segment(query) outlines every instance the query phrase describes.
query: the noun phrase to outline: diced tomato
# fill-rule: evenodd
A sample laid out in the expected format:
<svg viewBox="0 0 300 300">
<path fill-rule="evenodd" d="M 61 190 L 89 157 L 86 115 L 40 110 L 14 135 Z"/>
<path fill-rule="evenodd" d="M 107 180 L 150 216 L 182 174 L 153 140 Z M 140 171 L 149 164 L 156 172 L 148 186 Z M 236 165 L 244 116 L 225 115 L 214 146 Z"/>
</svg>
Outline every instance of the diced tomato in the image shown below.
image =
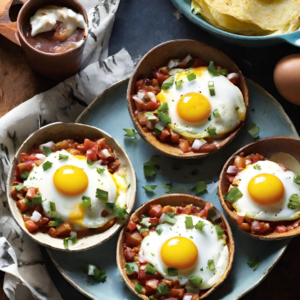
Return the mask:
<svg viewBox="0 0 300 300">
<path fill-rule="evenodd" d="M 20 210 L 21 213 L 25 213 L 29 208 L 29 207 L 26 203 L 24 199 L 20 199 L 22 200 L 17 201 L 17 206 Z"/>
<path fill-rule="evenodd" d="M 134 232 L 127 233 L 126 244 L 127 246 L 131 247 L 135 247 L 139 245 L 140 245 L 141 242 L 143 238 L 142 238 L 141 234 L 137 231 L 132 231 Z"/>
<path fill-rule="evenodd" d="M 92 145 L 93 142 L 91 140 L 87 139 L 84 140 L 84 146 L 83 144 L 84 148 L 85 152 L 86 151 L 90 149 Z"/>
<path fill-rule="evenodd" d="M 169 78 L 171 76 L 169 75 L 165 75 L 158 72 L 157 73 L 156 71 L 155 76 L 158 81 L 160 85 L 161 86 L 165 80 Z"/>
<path fill-rule="evenodd" d="M 184 139 L 179 139 L 179 147 L 181 151 L 185 153 L 189 151 L 190 146 L 188 141 Z"/>
<path fill-rule="evenodd" d="M 48 232 L 48 236 L 49 234 L 50 236 L 55 238 L 57 235 L 56 228 L 52 227 L 51 227 Z"/>
<path fill-rule="evenodd" d="M 159 220 L 159 218 L 155 217 L 154 218 L 150 218 L 149 222 L 152 224 L 158 224 Z"/>
<path fill-rule="evenodd" d="M 196 206 L 192 206 L 192 214 L 197 214 L 201 212 L 201 208 Z"/>
<path fill-rule="evenodd" d="M 98 159 L 97 152 L 94 151 L 90 149 L 89 148 L 86 152 L 86 155 L 87 159 L 91 160 L 92 161 L 97 161 Z"/>
<path fill-rule="evenodd" d="M 206 62 L 205 62 L 202 60 L 198 58 L 193 58 L 194 63 L 193 64 L 192 68 L 195 68 L 203 66 L 207 66 Z"/>
<path fill-rule="evenodd" d="M 160 106 L 160 102 L 156 102 L 150 101 L 146 103 L 145 106 L 145 110 L 148 111 L 154 111 Z"/>
<path fill-rule="evenodd" d="M 239 225 L 240 228 L 245 231 L 250 231 L 250 229 L 251 229 L 249 224 L 247 223 L 243 223 Z"/>
<path fill-rule="evenodd" d="M 137 91 L 144 87 L 144 82 L 142 78 L 140 81 L 139 79 L 136 83 L 136 89 Z"/>
<path fill-rule="evenodd" d="M 30 188 L 27 190 L 26 197 L 26 198 L 33 199 L 33 198 L 36 194 L 36 192 L 35 188 Z"/>
<path fill-rule="evenodd" d="M 109 215 L 109 211 L 108 213 L 105 209 L 101 212 L 101 216 L 104 217 L 105 217 Z"/>
<path fill-rule="evenodd" d="M 217 150 L 218 148 L 216 143 L 206 143 L 200 147 L 199 151 L 202 152 L 211 152 Z"/>
<path fill-rule="evenodd" d="M 206 218 L 208 213 L 208 210 L 214 207 L 213 206 L 212 204 L 207 202 L 204 208 L 200 213 L 200 214 L 202 218 Z"/>
<path fill-rule="evenodd" d="M 170 141 L 170 138 L 171 134 L 169 130 L 170 129 L 164 128 L 161 133 L 160 138 L 161 141 L 165 143 Z"/>
<path fill-rule="evenodd" d="M 286 226 L 280 225 L 282 226 L 277 226 L 275 227 L 275 231 L 278 233 L 283 233 L 287 231 L 287 230 Z"/>
<path fill-rule="evenodd" d="M 145 103 L 143 103 L 135 101 L 135 105 L 138 111 L 141 112 L 146 110 L 145 107 Z"/>
<path fill-rule="evenodd" d="M 131 231 L 133 231 L 137 226 L 136 227 L 137 224 L 131 220 L 130 220 L 126 228 Z"/>
<path fill-rule="evenodd" d="M 25 222 L 25 226 L 26 228 L 29 232 L 33 232 L 37 230 L 39 227 L 31 220 L 29 220 Z"/>
<path fill-rule="evenodd" d="M 145 284 L 146 288 L 147 286 L 153 289 L 154 290 L 156 290 L 158 286 L 159 282 L 159 280 L 155 279 L 148 279 L 150 280 L 146 280 Z"/>
<path fill-rule="evenodd" d="M 286 226 L 286 230 L 289 231 L 294 229 L 295 228 L 291 225 L 287 225 L 289 226 Z"/>
<path fill-rule="evenodd" d="M 179 134 L 178 134 L 171 130 L 171 142 L 175 144 L 178 144 L 179 142 L 179 138 L 180 138 Z"/>
<path fill-rule="evenodd" d="M 50 218 L 46 217 L 41 217 L 41 219 L 37 222 L 34 223 L 39 227 L 43 227 L 41 226 L 48 224 L 50 220 Z"/>
<path fill-rule="evenodd" d="M 69 237 L 70 235 L 71 230 L 72 232 L 72 228 L 71 226 L 68 222 L 64 222 L 64 223 L 60 225 L 56 228 L 57 232 L 57 236 L 64 237 Z"/>
<path fill-rule="evenodd" d="M 152 218 L 156 217 L 158 218 L 162 215 L 162 211 L 163 209 L 161 205 L 155 205 L 154 207 L 153 205 L 149 211 L 149 216 Z"/>
<path fill-rule="evenodd" d="M 180 298 L 178 299 L 182 299 L 184 295 L 184 289 L 182 288 L 172 288 L 171 293 L 170 291 L 170 296 L 175 297 L 179 297 L 177 298 L 176 299 Z"/>
<path fill-rule="evenodd" d="M 124 251 L 124 255 L 127 262 L 133 262 L 134 260 L 135 255 L 136 255 L 135 253 L 131 251 L 131 248 L 127 247 L 126 247 Z"/>
</svg>

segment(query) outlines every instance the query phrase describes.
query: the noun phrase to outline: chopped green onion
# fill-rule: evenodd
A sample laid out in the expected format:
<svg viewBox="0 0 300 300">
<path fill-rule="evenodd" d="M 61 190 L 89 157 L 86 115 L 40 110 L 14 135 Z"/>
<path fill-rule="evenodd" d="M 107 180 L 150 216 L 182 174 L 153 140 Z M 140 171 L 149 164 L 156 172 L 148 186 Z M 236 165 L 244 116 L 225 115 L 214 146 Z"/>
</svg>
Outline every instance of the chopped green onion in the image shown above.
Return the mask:
<svg viewBox="0 0 300 300">
<path fill-rule="evenodd" d="M 168 268 L 167 271 L 168 276 L 177 276 L 178 274 L 178 269 L 174 268 Z"/>
<path fill-rule="evenodd" d="M 300 185 L 300 174 L 295 174 L 295 176 L 293 180 L 296 184 Z"/>
<path fill-rule="evenodd" d="M 156 270 L 153 266 L 148 263 L 147 264 L 145 270 L 145 274 L 149 275 L 153 275 L 156 271 Z"/>
<path fill-rule="evenodd" d="M 154 131 L 160 136 L 162 131 L 164 128 L 165 127 L 161 121 L 157 123 L 156 123 L 154 127 Z"/>
<path fill-rule="evenodd" d="M 215 91 L 214 82 L 212 81 L 208 81 L 208 88 L 211 96 L 215 96 Z"/>
<path fill-rule="evenodd" d="M 149 231 L 149 228 L 139 228 L 138 230 L 140 234 L 145 231 Z"/>
<path fill-rule="evenodd" d="M 169 294 L 171 290 L 168 288 L 169 287 L 165 285 L 161 283 L 161 284 L 158 285 L 156 295 L 162 295 Z"/>
<path fill-rule="evenodd" d="M 133 129 L 129 129 L 123 128 L 123 130 L 127 133 L 123 135 L 126 137 L 128 137 L 136 139 L 136 131 Z"/>
<path fill-rule="evenodd" d="M 247 128 L 247 129 L 250 135 L 254 138 L 256 138 L 258 136 L 260 132 L 260 128 L 254 123 L 250 124 Z"/>
<path fill-rule="evenodd" d="M 49 203 L 50 211 L 51 212 L 55 212 L 56 211 L 56 207 L 55 203 L 50 201 Z"/>
<path fill-rule="evenodd" d="M 27 205 L 29 206 L 33 206 L 33 205 L 32 201 L 28 198 L 25 198 L 24 200 Z"/>
<path fill-rule="evenodd" d="M 51 149 L 47 147 L 43 147 L 43 151 L 47 157 L 52 153 L 52 150 Z"/>
<path fill-rule="evenodd" d="M 299 206 L 300 202 L 300 198 L 298 194 L 294 193 L 296 194 L 292 194 L 289 199 L 288 206 L 289 209 L 295 209 Z"/>
<path fill-rule="evenodd" d="M 42 196 L 40 194 L 36 194 L 33 198 L 32 201 L 34 205 L 41 204 L 42 202 Z"/>
<path fill-rule="evenodd" d="M 163 82 L 163 83 L 161 87 L 161 89 L 166 89 L 170 88 L 173 84 L 175 80 L 175 78 L 176 77 L 172 76 L 168 78 Z"/>
<path fill-rule="evenodd" d="M 210 61 L 208 68 L 208 72 L 213 76 L 219 76 L 220 74 L 225 76 L 225 74 L 226 76 L 228 72 L 227 69 L 225 69 L 217 70 L 214 65 L 214 62 L 212 61 Z"/>
<path fill-rule="evenodd" d="M 178 80 L 180 81 L 175 81 L 176 89 L 179 89 L 183 83 L 183 80 Z"/>
<path fill-rule="evenodd" d="M 165 126 L 169 124 L 170 122 L 171 124 L 171 118 L 167 115 L 165 113 L 159 112 L 158 115 L 159 120 L 164 124 L 162 125 L 166 125 Z"/>
<path fill-rule="evenodd" d="M 211 128 L 207 128 L 206 130 L 211 138 L 213 138 L 217 136 L 216 129 L 217 128 L 213 127 Z"/>
<path fill-rule="evenodd" d="M 146 190 L 148 192 L 153 193 L 154 189 L 158 186 L 156 185 L 146 185 L 141 187 Z"/>
<path fill-rule="evenodd" d="M 91 206 L 91 198 L 86 196 L 82 196 L 82 203 L 80 205 L 81 208 L 85 208 Z"/>
<path fill-rule="evenodd" d="M 159 112 L 166 111 L 166 113 L 169 109 L 167 101 L 166 103 L 165 101 L 162 105 L 161 104 L 157 110 Z"/>
<path fill-rule="evenodd" d="M 108 192 L 100 189 L 98 187 L 96 190 L 96 198 L 100 199 L 98 200 L 107 201 L 108 199 Z"/>
<path fill-rule="evenodd" d="M 24 186 L 24 184 L 22 183 L 20 184 L 12 187 L 17 191 L 20 191 Z"/>
<path fill-rule="evenodd" d="M 90 167 L 91 166 L 95 163 L 91 161 L 92 160 L 87 159 L 87 163 Z"/>
<path fill-rule="evenodd" d="M 71 240 L 72 242 L 72 244 L 76 244 L 77 240 L 75 237 L 67 237 L 69 238 L 65 238 L 63 241 L 63 244 L 66 249 L 70 248 L 69 247 L 69 245 L 68 241 Z"/>
<path fill-rule="evenodd" d="M 149 112 L 145 114 L 147 118 L 147 120 L 156 120 L 156 116 L 151 113 L 150 114 Z"/>
<path fill-rule="evenodd" d="M 231 203 L 232 203 L 243 196 L 242 192 L 237 188 L 239 187 L 234 187 L 229 191 L 230 192 L 224 195 L 224 199 Z"/>
<path fill-rule="evenodd" d="M 213 209 L 215 208 L 212 208 L 208 210 L 207 219 L 213 220 L 212 219 L 216 214 L 215 210 Z"/>
<path fill-rule="evenodd" d="M 54 220 L 49 222 L 49 226 L 56 227 L 60 225 L 64 222 L 61 218 L 54 218 Z"/>
<path fill-rule="evenodd" d="M 194 227 L 193 222 L 193 221 L 192 217 L 188 216 L 185 218 L 185 222 L 186 228 L 193 228 Z"/>
<path fill-rule="evenodd" d="M 27 171 L 23 171 L 20 177 L 22 180 L 26 180 L 28 178 L 29 174 L 29 172 Z"/>
<path fill-rule="evenodd" d="M 251 269 L 252 267 L 254 272 L 255 271 L 259 265 L 260 262 L 259 261 L 258 257 L 254 257 L 250 258 L 247 262 L 248 265 Z"/>
<path fill-rule="evenodd" d="M 132 275 L 134 272 L 138 272 L 138 266 L 136 262 L 130 262 L 125 264 L 126 271 L 128 275 Z"/>
<path fill-rule="evenodd" d="M 215 109 L 213 112 L 214 117 L 216 118 L 220 118 L 220 115 L 218 109 Z"/>
<path fill-rule="evenodd" d="M 191 81 L 196 79 L 196 75 L 193 73 L 189 73 L 187 76 L 188 81 Z"/>
<path fill-rule="evenodd" d="M 174 212 L 169 212 L 165 215 L 167 215 L 172 218 L 176 215 L 175 214 Z"/>
<path fill-rule="evenodd" d="M 135 291 L 140 294 L 142 293 L 143 289 L 143 287 L 136 282 L 135 283 Z"/>
<path fill-rule="evenodd" d="M 215 270 L 215 264 L 213 260 L 208 260 L 207 265 L 207 269 L 211 270 Z"/>
<path fill-rule="evenodd" d="M 198 294 L 199 293 L 199 289 L 196 287 L 194 287 L 186 285 L 186 287 L 187 293 Z"/>
<path fill-rule="evenodd" d="M 116 217 L 121 219 L 124 220 L 125 220 L 128 215 L 127 210 L 126 212 L 126 208 L 115 205 L 113 208 L 113 212 Z"/>
<path fill-rule="evenodd" d="M 110 215 L 113 211 L 113 209 L 115 205 L 114 203 L 106 203 L 105 205 L 105 209 Z"/>
<path fill-rule="evenodd" d="M 261 167 L 257 164 L 256 164 L 252 167 L 257 170 L 261 170 Z"/>
<path fill-rule="evenodd" d="M 200 230 L 198 231 L 202 231 L 202 229 L 205 225 L 206 224 L 202 221 L 197 221 L 199 222 L 195 225 L 195 229 Z"/>
<path fill-rule="evenodd" d="M 218 236 L 223 236 L 224 234 L 224 232 L 219 225 L 214 225 L 215 228 Z"/>
<path fill-rule="evenodd" d="M 150 219 L 149 217 L 146 217 L 141 220 L 143 221 L 140 221 L 140 225 L 142 225 L 144 227 L 150 227 L 151 226 Z"/>
<path fill-rule="evenodd" d="M 98 174 L 102 174 L 105 170 L 104 168 L 97 168 L 97 172 Z"/>
<path fill-rule="evenodd" d="M 174 217 L 170 217 L 169 214 L 166 214 L 165 217 L 165 222 L 171 225 L 174 225 L 176 223 L 177 219 Z"/>
<path fill-rule="evenodd" d="M 192 285 L 197 286 L 202 282 L 202 277 L 201 277 L 197 275 L 195 276 L 194 276 L 190 278 L 189 277 L 189 281 Z"/>
<path fill-rule="evenodd" d="M 68 155 L 60 154 L 59 155 L 59 160 L 66 160 L 70 157 Z"/>
<path fill-rule="evenodd" d="M 49 161 L 47 161 L 41 166 L 43 166 L 43 170 L 45 171 L 51 168 L 53 163 Z"/>
</svg>

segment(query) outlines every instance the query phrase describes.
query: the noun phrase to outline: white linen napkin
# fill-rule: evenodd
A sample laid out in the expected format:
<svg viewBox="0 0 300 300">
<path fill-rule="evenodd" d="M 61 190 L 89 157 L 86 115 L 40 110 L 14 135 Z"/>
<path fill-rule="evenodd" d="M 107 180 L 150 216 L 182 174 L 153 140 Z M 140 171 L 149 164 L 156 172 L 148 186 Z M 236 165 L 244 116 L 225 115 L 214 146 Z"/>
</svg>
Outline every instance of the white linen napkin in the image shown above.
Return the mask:
<svg viewBox="0 0 300 300">
<path fill-rule="evenodd" d="M 88 12 L 89 22 L 89 34 L 84 51 L 84 65 L 81 71 L 48 91 L 37 95 L 15 108 L 0 119 L 0 270 L 6 273 L 3 286 L 4 291 L 10 300 L 29 300 L 35 298 L 45 300 L 58 300 L 62 299 L 48 274 L 39 248 L 20 228 L 11 216 L 7 202 L 5 184 L 8 171 L 14 155 L 21 144 L 31 133 L 46 124 L 58 121 L 73 122 L 76 118 L 85 108 L 90 103 L 109 86 L 127 76 L 133 71 L 133 62 L 127 51 L 123 49 L 115 55 L 107 58 L 109 40 L 114 20 L 114 16 L 120 0 L 79 0 Z"/>
</svg>

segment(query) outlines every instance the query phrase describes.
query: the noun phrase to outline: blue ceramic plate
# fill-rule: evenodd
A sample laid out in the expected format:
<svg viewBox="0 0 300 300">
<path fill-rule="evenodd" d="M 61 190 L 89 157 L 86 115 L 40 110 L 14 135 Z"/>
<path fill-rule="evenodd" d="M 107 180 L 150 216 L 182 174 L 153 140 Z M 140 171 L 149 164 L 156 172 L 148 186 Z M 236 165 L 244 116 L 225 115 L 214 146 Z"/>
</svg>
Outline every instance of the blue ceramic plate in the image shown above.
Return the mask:
<svg viewBox="0 0 300 300">
<path fill-rule="evenodd" d="M 161 155 L 140 138 L 136 140 L 125 138 L 123 128 L 134 128 L 127 109 L 126 92 L 128 83 L 127 79 L 114 85 L 94 101 L 77 120 L 78 122 L 98 127 L 112 135 L 125 149 L 133 162 L 137 175 L 138 186 L 137 193 L 136 208 L 153 198 L 166 193 L 165 183 L 173 182 L 174 192 L 193 193 L 190 189 L 199 180 L 204 180 L 208 186 L 208 192 L 200 196 L 205 200 L 213 203 L 219 210 L 223 211 L 218 199 L 216 182 L 223 165 L 234 151 L 253 141 L 245 127 L 236 139 L 217 153 L 201 160 L 178 160 L 168 157 L 161 157 L 161 172 L 152 180 L 146 181 L 143 172 L 143 163 L 149 160 L 152 155 Z M 118 235 L 103 244 L 86 252 L 68 253 L 48 249 L 48 253 L 59 270 L 66 279 L 85 295 L 94 299 L 135 300 L 140 299 L 131 293 L 122 280 L 116 265 L 116 247 Z M 272 242 L 265 242 L 253 239 L 240 231 L 229 221 L 234 235 L 236 246 L 236 254 L 232 270 L 225 282 L 208 299 L 226 299 L 230 300 L 239 298 L 261 282 L 278 260 L 288 244 L 290 240 L 284 240 Z M 251 81 L 247 81 L 250 99 L 250 112 L 247 123 L 255 122 L 261 129 L 260 138 L 279 135 L 283 136 L 298 137 L 296 130 L 278 102 L 259 86 Z M 104 283 L 98 283 L 88 280 L 82 269 L 82 265 L 87 263 L 95 265 L 102 269 L 106 269 L 108 280 Z M 261 262 L 255 272 L 247 265 L 248 258 L 258 256 Z M 153 195 L 146 194 L 142 186 L 147 184 L 158 184 Z M 173 164 L 177 165 L 181 170 L 173 170 Z"/>
<path fill-rule="evenodd" d="M 215 27 L 209 23 L 200 15 L 194 15 L 191 11 L 191 0 L 172 0 L 175 7 L 186 16 L 189 20 L 203 29 L 212 35 L 226 42 L 229 42 L 236 45 L 247 47 L 260 47 L 269 46 L 285 42 L 289 43 L 295 46 L 300 47 L 300 31 L 288 34 L 283 35 L 261 36 L 246 36 L 235 34 L 219 29 Z"/>
</svg>

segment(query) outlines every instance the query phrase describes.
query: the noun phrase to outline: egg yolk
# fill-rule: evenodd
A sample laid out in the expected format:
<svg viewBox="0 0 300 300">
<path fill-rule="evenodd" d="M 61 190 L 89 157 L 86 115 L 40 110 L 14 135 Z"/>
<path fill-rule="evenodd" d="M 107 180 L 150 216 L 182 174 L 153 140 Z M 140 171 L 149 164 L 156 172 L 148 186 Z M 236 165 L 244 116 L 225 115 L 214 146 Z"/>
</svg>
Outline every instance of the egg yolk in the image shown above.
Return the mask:
<svg viewBox="0 0 300 300">
<path fill-rule="evenodd" d="M 198 257 L 198 250 L 194 242 L 187 238 L 178 236 L 171 238 L 164 243 L 161 249 L 161 257 L 164 263 L 169 267 L 180 269 L 187 269 L 195 265 Z"/>
<path fill-rule="evenodd" d="M 53 181 L 55 186 L 57 190 L 63 194 L 68 196 L 72 196 L 81 194 L 85 191 L 88 186 L 88 177 L 85 172 L 81 169 L 75 166 L 69 165 L 67 165 L 57 169 L 53 177 Z"/>
<path fill-rule="evenodd" d="M 248 191 L 252 199 L 257 203 L 263 205 L 267 205 L 274 204 L 280 201 L 284 194 L 284 186 L 280 179 L 274 175 L 270 174 L 260 174 L 250 179 L 248 186 Z"/>
<path fill-rule="evenodd" d="M 210 103 L 207 98 L 203 95 L 199 93 L 189 93 L 181 97 L 177 105 L 177 111 L 179 116 L 184 120 L 191 123 L 200 122 L 208 118 L 211 112 L 211 107 Z"/>
</svg>

